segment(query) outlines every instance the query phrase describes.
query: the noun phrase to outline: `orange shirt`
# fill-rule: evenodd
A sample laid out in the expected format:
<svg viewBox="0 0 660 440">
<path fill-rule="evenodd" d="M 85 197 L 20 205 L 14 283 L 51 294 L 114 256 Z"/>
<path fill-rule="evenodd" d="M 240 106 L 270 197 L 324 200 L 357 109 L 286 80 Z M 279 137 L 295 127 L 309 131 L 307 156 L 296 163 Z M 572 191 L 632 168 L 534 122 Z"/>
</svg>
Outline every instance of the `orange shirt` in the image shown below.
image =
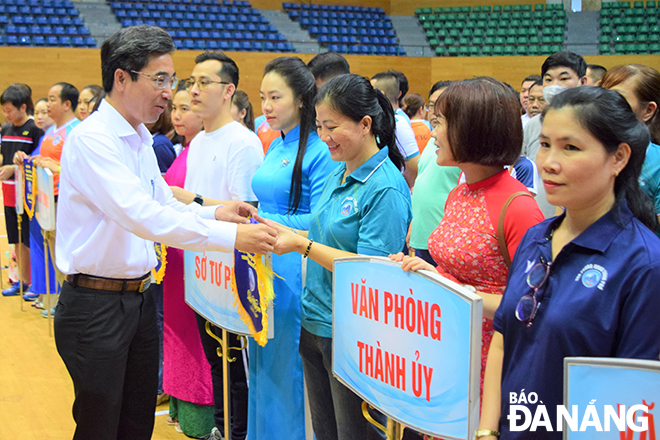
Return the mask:
<svg viewBox="0 0 660 440">
<path fill-rule="evenodd" d="M 256 133 L 260 139 L 262 143 L 264 154 L 267 152 L 273 140 L 277 139 L 281 136 L 281 132 L 278 130 L 272 130 L 267 122 L 264 120 L 256 129 Z"/>
<path fill-rule="evenodd" d="M 415 136 L 419 149 L 421 155 L 425 147 L 428 143 L 431 136 L 431 131 L 428 127 L 425 121 L 421 120 L 411 120 L 411 126 L 415 134 Z"/>
<path fill-rule="evenodd" d="M 60 162 L 63 147 L 66 137 L 73 128 L 81 122 L 75 117 L 60 127 L 53 126 L 49 128 L 42 139 L 40 154 L 41 156 L 50 158 L 58 162 Z M 59 181 L 60 177 L 59 173 L 53 173 L 54 193 L 57 197 L 59 193 Z"/>
</svg>

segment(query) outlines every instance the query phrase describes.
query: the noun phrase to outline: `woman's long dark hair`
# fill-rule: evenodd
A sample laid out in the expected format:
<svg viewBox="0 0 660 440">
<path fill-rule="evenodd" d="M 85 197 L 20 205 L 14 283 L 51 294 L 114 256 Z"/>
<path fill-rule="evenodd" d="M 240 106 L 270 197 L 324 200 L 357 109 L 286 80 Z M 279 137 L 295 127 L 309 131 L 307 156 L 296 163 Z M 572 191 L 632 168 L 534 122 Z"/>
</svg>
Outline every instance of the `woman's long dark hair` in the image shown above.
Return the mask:
<svg viewBox="0 0 660 440">
<path fill-rule="evenodd" d="M 254 113 L 252 105 L 246 92 L 237 88 L 232 98 L 232 102 L 238 109 L 240 114 L 241 110 L 246 110 L 246 114 L 243 119 L 245 126 L 252 131 L 255 131 L 254 117 Z"/>
<path fill-rule="evenodd" d="M 639 121 L 624 97 L 617 92 L 597 87 L 580 87 L 567 90 L 557 95 L 543 113 L 543 117 L 551 110 L 557 110 L 567 107 L 571 108 L 580 125 L 590 132 L 604 147 L 609 154 L 615 153 L 622 143 L 629 144 L 631 153 L 628 163 L 616 178 L 614 189 L 617 204 L 626 201 L 634 216 L 652 230 L 656 230 L 657 222 L 655 211 L 650 199 L 641 189 L 638 182 L 645 156 L 650 140 L 649 130 L 643 122 Z"/>
<path fill-rule="evenodd" d="M 395 134 L 396 122 L 391 104 L 385 95 L 373 88 L 370 82 L 364 77 L 353 74 L 345 74 L 333 78 L 322 87 L 316 98 L 316 105 L 323 103 L 355 122 L 359 122 L 366 116 L 370 116 L 372 120 L 371 131 L 375 137 L 379 150 L 388 145 L 389 158 L 397 168 L 403 170 L 405 163 L 404 159 L 396 143 L 396 138 Z"/>
<path fill-rule="evenodd" d="M 271 61 L 265 66 L 264 75 L 273 72 L 282 77 L 287 85 L 293 91 L 294 99 L 299 99 L 302 105 L 300 111 L 300 133 L 298 150 L 293 170 L 289 199 L 289 208 L 288 213 L 296 213 L 300 205 L 302 197 L 302 165 L 306 150 L 309 133 L 314 129 L 316 117 L 314 102 L 317 90 L 314 77 L 302 60 L 296 57 L 280 57 Z"/>
</svg>

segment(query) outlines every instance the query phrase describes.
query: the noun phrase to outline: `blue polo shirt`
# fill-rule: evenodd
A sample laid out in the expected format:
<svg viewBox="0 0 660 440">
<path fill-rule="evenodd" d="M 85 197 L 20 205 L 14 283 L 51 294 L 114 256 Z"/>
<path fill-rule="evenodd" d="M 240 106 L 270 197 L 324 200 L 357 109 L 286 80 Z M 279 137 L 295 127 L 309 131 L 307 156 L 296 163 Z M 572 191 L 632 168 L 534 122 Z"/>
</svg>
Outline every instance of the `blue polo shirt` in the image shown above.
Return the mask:
<svg viewBox="0 0 660 440">
<path fill-rule="evenodd" d="M 388 148 L 384 147 L 348 176 L 345 183 L 341 184 L 346 168 L 345 162 L 341 164 L 329 177 L 324 186 L 320 200 L 312 212 L 309 228 L 309 238 L 319 243 L 349 252 L 365 255 L 385 256 L 401 251 L 404 246 L 406 233 L 411 219 L 410 191 L 401 173 L 388 157 Z M 302 326 L 311 333 L 326 338 L 332 338 L 332 273 L 310 259 L 307 265 L 306 285 L 301 296 L 302 308 Z"/>
<path fill-rule="evenodd" d="M 639 180 L 640 186 L 652 199 L 655 209 L 656 215 L 660 215 L 660 146 L 651 142 L 647 148 L 647 149 L 645 158 Z M 660 236 L 660 230 L 656 230 L 656 234 Z"/>
<path fill-rule="evenodd" d="M 519 246 L 509 272 L 508 285 L 493 321 L 494 327 L 504 337 L 504 356 L 502 370 L 500 440 L 531 438 L 529 431 L 510 432 L 508 418 L 510 392 L 536 393 L 545 406 L 552 424 L 556 429 L 556 405 L 563 404 L 563 358 L 571 356 L 636 358 L 657 360 L 660 353 L 660 295 L 657 288 L 660 281 L 660 239 L 634 217 L 625 202 L 621 202 L 563 248 L 552 263 L 549 279 L 536 297 L 542 296 L 541 304 L 532 326 L 528 328 L 515 317 L 515 309 L 521 297 L 531 292 L 526 281 L 527 272 L 542 258 L 552 262 L 551 235 L 565 215 L 544 221 L 527 232 Z M 534 439 L 562 440 L 562 432 L 548 432 L 542 427 L 532 435 Z M 537 404 L 527 404 L 533 416 Z"/>
</svg>

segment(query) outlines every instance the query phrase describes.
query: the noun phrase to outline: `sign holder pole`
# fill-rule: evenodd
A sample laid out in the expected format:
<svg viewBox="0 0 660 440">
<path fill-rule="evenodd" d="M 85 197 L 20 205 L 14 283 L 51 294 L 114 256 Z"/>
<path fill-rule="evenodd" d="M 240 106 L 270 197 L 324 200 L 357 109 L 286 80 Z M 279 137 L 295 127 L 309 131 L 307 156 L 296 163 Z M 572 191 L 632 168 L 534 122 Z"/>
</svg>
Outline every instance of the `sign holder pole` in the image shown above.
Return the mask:
<svg viewBox="0 0 660 440">
<path fill-rule="evenodd" d="M 20 302 L 21 311 L 24 311 L 24 302 L 22 297 L 23 293 L 23 283 L 21 275 L 21 264 L 20 262 L 21 258 L 19 256 L 19 250 L 15 249 L 16 260 L 19 283 L 20 288 L 18 297 Z M 19 241 L 18 242 L 18 246 L 22 256 L 22 250 L 23 252 L 22 245 L 22 214 L 17 214 L 17 221 Z"/>
<path fill-rule="evenodd" d="M 48 322 L 49 336 L 53 337 L 53 325 L 51 319 L 51 307 L 50 294 L 49 271 L 49 246 L 47 237 L 50 231 L 46 231 L 42 229 L 42 233 L 44 242 L 44 251 L 46 286 L 46 295 L 47 317 Z"/>
<path fill-rule="evenodd" d="M 386 434 L 387 440 L 398 440 L 401 438 L 402 430 L 402 426 L 398 423 L 392 419 L 388 417 L 387 423 L 386 427 L 381 424 L 374 419 L 369 412 L 369 408 L 376 409 L 367 404 L 369 403 L 362 401 L 362 411 L 363 415 L 367 421 L 377 428 L 382 431 Z"/>
<path fill-rule="evenodd" d="M 239 338 L 242 342 L 242 347 L 228 347 L 228 333 L 226 329 L 222 328 L 222 337 L 220 338 L 211 331 L 211 322 L 207 321 L 205 324 L 205 329 L 208 335 L 209 335 L 219 343 L 219 347 L 217 349 L 217 355 L 223 359 L 223 400 L 224 422 L 224 436 L 225 440 L 231 440 L 231 430 L 230 426 L 231 412 L 229 401 L 230 392 L 229 387 L 230 378 L 229 371 L 229 363 L 237 361 L 235 357 L 231 358 L 229 352 L 232 350 L 240 351 L 245 349 L 247 346 L 247 339 L 244 335 L 239 335 Z"/>
</svg>

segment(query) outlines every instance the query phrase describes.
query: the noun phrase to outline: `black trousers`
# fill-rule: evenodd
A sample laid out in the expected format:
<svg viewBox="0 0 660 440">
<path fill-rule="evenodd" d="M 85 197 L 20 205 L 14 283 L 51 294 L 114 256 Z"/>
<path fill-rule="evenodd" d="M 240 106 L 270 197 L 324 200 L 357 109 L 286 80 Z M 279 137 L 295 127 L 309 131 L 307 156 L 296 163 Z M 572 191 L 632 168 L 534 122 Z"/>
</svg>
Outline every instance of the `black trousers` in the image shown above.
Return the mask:
<svg viewBox="0 0 660 440">
<path fill-rule="evenodd" d="M 154 295 L 151 288 L 142 293 L 120 293 L 94 290 L 73 286 L 65 281 L 62 290 L 54 323 L 56 347 L 72 378 L 75 394 L 73 416 L 77 425 L 73 440 L 146 440 L 151 439 L 153 429 L 158 377 L 158 338 Z"/>
<path fill-rule="evenodd" d="M 238 351 L 232 350 L 229 355 L 237 360 L 229 364 L 230 395 L 231 415 L 231 440 L 244 440 L 247 434 L 248 390 L 245 357 L 248 350 Z M 215 425 L 224 437 L 224 431 L 223 370 L 223 359 L 217 355 L 218 342 L 207 334 L 205 327 L 206 320 L 196 312 L 196 317 L 202 344 L 206 357 L 211 367 L 212 382 L 214 399 L 214 415 Z M 228 332 L 229 347 L 240 347 L 240 341 L 237 335 Z M 221 338 L 222 330 L 216 326 L 211 326 L 213 333 Z"/>
</svg>

